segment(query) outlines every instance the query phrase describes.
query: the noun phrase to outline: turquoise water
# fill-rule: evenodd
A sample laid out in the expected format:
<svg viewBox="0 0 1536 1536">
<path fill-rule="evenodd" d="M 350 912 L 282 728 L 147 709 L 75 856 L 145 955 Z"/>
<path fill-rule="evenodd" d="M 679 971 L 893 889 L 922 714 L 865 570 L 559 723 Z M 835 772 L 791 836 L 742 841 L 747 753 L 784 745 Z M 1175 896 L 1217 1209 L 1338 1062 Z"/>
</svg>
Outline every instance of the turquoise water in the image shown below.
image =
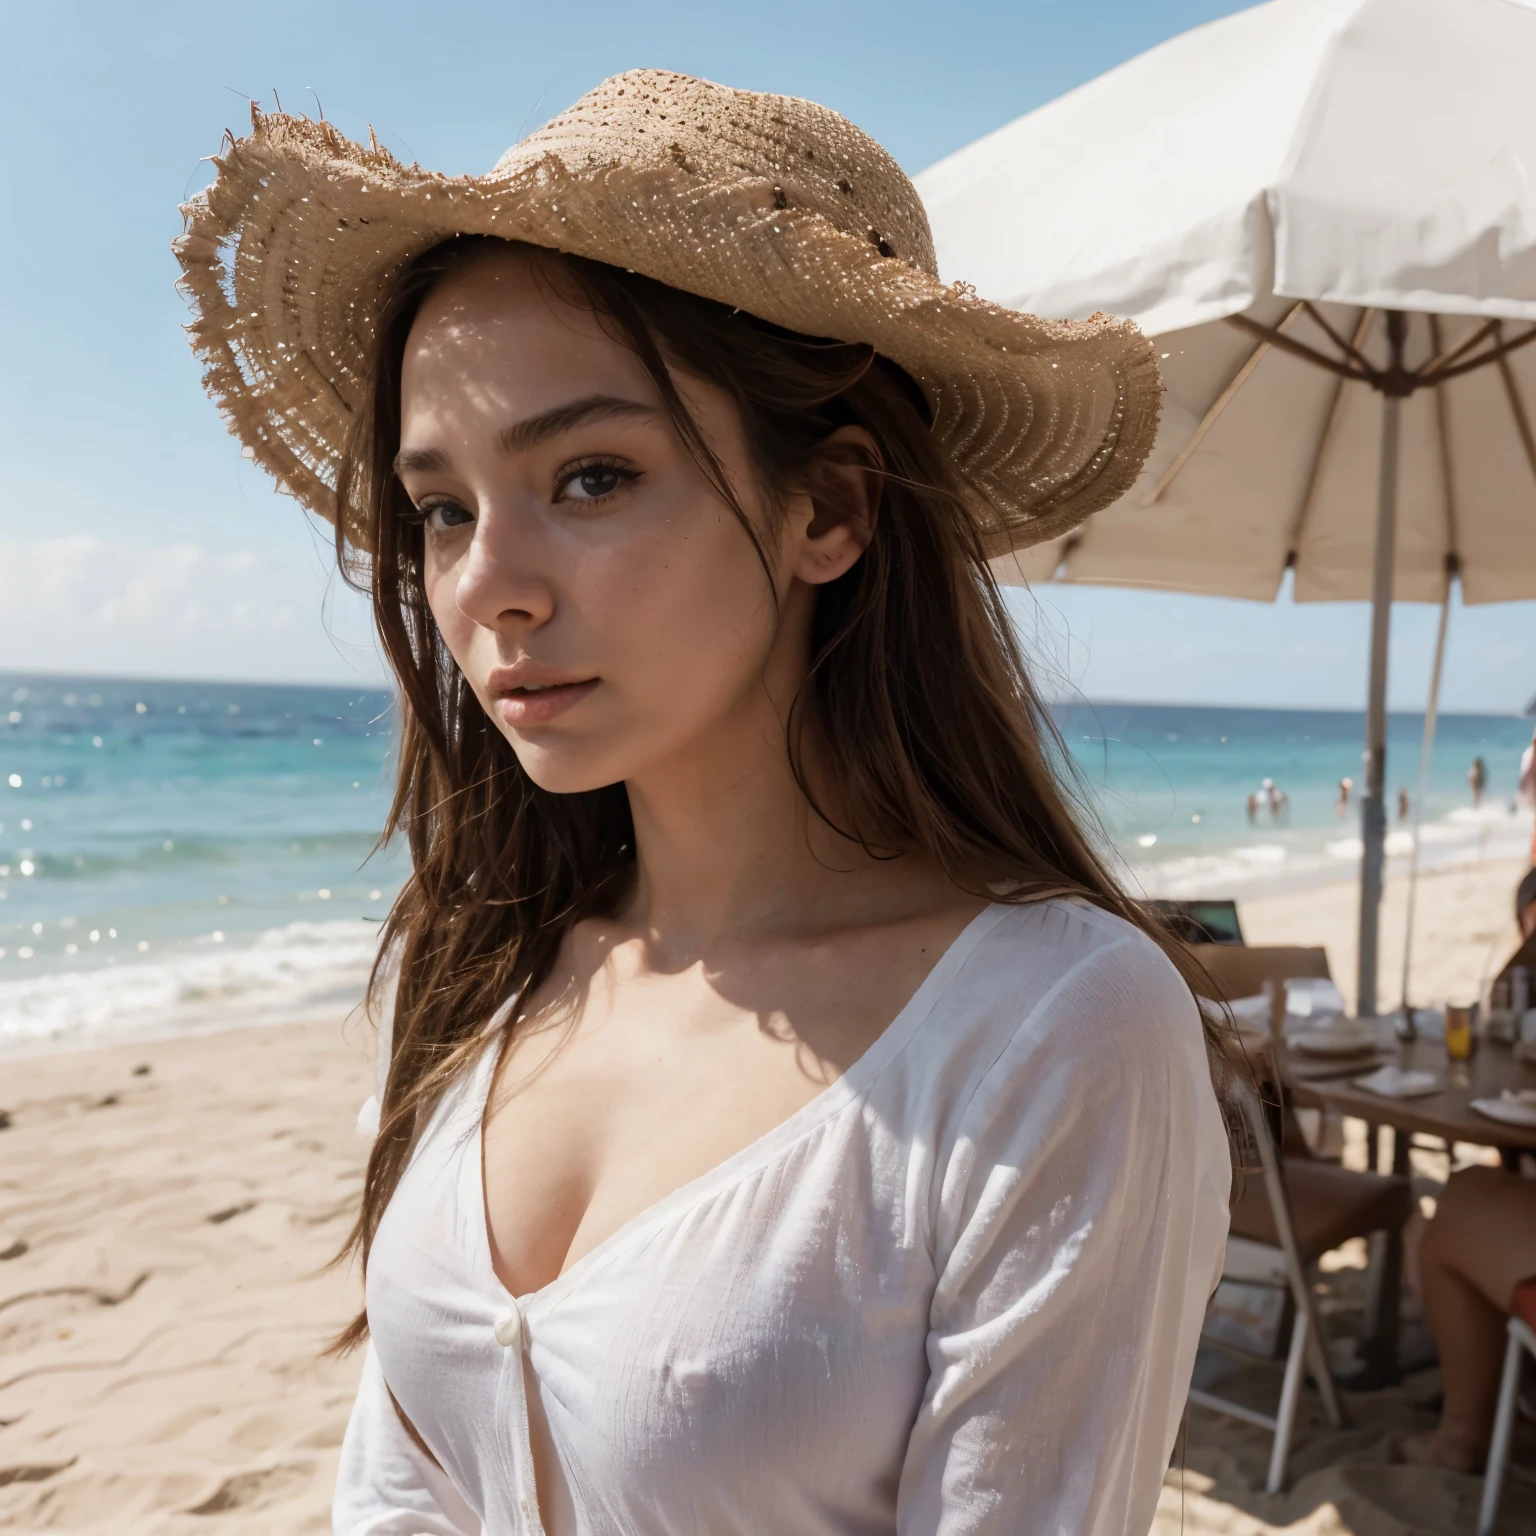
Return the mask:
<svg viewBox="0 0 1536 1536">
<path fill-rule="evenodd" d="M 336 1012 L 360 997 L 380 921 L 405 871 L 401 852 L 373 846 L 388 803 L 392 731 L 390 695 L 371 690 L 0 675 L 0 1049 L 32 1048 Z M 1359 775 L 1362 718 L 1352 714 L 1102 704 L 1061 707 L 1056 716 L 1110 840 L 1136 880 L 1150 893 L 1233 896 L 1347 876 L 1359 854 L 1355 817 L 1333 814 L 1339 778 Z M 1520 752 L 1531 737 L 1530 722 L 1511 717 L 1446 716 L 1440 724 L 1423 854 L 1430 862 L 1520 851 L 1529 841 L 1530 812 L 1511 809 Z M 1393 717 L 1389 750 L 1389 786 L 1416 785 L 1420 719 Z M 1289 794 L 1289 810 L 1276 821 L 1247 822 L 1246 797 L 1267 776 Z M 1472 811 L 1464 771 L 1475 754 L 1486 759 L 1490 785 L 1481 811 Z M 1399 859 L 1408 834 L 1393 827 Z"/>
<path fill-rule="evenodd" d="M 399 852 L 373 848 L 388 804 L 391 699 L 382 691 L 18 676 L 0 674 L 0 1045 L 234 1021 L 250 1015 L 330 1009 L 357 996 L 382 918 L 404 872 Z"/>
<path fill-rule="evenodd" d="M 1358 798 L 1338 814 L 1339 784 L 1346 775 L 1362 786 L 1363 715 L 1358 712 L 1279 710 L 1087 703 L 1058 708 L 1056 719 L 1114 844 L 1150 894 L 1237 895 L 1318 883 L 1348 874 L 1359 858 Z M 1531 809 L 1514 804 L 1520 759 L 1536 722 L 1518 717 L 1449 714 L 1438 719 L 1424 818 L 1420 861 L 1430 865 L 1456 859 L 1521 853 L 1530 845 Z M 1387 766 L 1390 859 L 1402 861 L 1411 849 L 1412 801 L 1416 798 L 1423 723 L 1420 713 L 1389 718 Z M 1247 799 L 1267 777 L 1286 793 L 1289 805 L 1279 817 L 1248 820 Z M 1476 756 L 1486 765 L 1487 783 L 1481 806 L 1474 809 L 1466 772 Z M 1409 792 L 1410 820 L 1398 820 L 1398 789 Z"/>
</svg>

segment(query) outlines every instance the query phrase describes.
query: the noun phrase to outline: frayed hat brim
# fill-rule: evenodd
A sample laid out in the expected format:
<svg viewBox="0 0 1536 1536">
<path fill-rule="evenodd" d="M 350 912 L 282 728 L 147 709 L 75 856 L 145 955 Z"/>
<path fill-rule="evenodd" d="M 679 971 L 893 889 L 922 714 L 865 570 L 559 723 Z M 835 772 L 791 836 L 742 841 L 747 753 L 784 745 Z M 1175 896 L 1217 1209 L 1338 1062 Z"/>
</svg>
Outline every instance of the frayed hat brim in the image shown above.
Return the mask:
<svg viewBox="0 0 1536 1536">
<path fill-rule="evenodd" d="M 935 436 L 968 491 L 992 556 L 1058 537 L 1130 488 L 1155 437 L 1160 389 L 1153 348 L 1132 324 L 1107 317 L 1053 322 L 996 306 L 938 278 L 925 216 L 910 182 L 879 146 L 835 113 L 807 101 L 740 91 L 676 75 L 638 70 L 611 80 L 508 153 L 489 176 L 449 177 L 402 164 L 385 150 L 348 141 L 327 122 L 254 112 L 252 133 L 225 146 L 212 187 L 185 207 L 186 229 L 176 246 L 206 386 L 249 454 L 305 505 L 366 543 L 355 509 L 336 506 L 338 468 L 367 393 L 376 322 L 388 287 L 405 264 L 447 238 L 472 233 L 519 241 L 619 266 L 804 334 L 866 344 L 907 371 L 929 399 Z"/>
</svg>

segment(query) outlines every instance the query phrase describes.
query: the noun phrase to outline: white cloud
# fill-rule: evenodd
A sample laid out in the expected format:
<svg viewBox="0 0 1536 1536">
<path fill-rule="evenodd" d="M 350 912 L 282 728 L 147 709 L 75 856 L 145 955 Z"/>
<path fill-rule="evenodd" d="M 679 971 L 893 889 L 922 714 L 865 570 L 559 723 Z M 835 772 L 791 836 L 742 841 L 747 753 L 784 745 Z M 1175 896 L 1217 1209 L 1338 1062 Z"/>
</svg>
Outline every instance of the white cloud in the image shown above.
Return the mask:
<svg viewBox="0 0 1536 1536">
<path fill-rule="evenodd" d="M 364 600 L 322 570 L 248 553 L 217 553 L 191 543 L 156 549 L 115 543 L 82 534 L 31 541 L 0 539 L 0 669 L 306 681 L 352 681 L 382 676 Z"/>
</svg>

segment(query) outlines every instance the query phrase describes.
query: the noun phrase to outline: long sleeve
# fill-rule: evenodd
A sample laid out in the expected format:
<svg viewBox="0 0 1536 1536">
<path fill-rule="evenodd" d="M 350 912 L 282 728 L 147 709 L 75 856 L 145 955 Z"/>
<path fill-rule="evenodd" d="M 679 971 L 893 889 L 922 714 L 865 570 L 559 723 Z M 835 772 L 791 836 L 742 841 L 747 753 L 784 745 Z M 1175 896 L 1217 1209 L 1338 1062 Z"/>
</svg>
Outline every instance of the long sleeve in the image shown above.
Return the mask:
<svg viewBox="0 0 1536 1536">
<path fill-rule="evenodd" d="M 1168 961 L 1139 935 L 1085 958 L 1030 1011 L 972 1095 L 935 1177 L 933 1244 L 938 1271 L 927 1346 L 929 1379 L 903 1466 L 897 1503 L 900 1536 L 1140 1536 L 1149 1528 L 1184 1406 L 1205 1305 L 1219 1275 L 1227 1227 L 1228 1153 L 1193 1002 Z"/>
<path fill-rule="evenodd" d="M 369 1345 L 359 1389 L 343 1442 L 332 1513 L 334 1536 L 480 1536 L 482 1526 L 440 1467 L 412 1441 L 393 1406 L 374 1349 Z"/>
<path fill-rule="evenodd" d="M 343 1443 L 332 1512 L 334 1536 L 480 1536 L 481 1525 L 440 1467 L 415 1444 L 396 1413 L 372 1343 L 368 1345 L 359 1388 Z M 395 975 L 393 965 L 386 967 L 376 1025 L 375 1092 L 359 1113 L 357 1130 L 370 1137 L 376 1134 L 391 1057 Z"/>
</svg>

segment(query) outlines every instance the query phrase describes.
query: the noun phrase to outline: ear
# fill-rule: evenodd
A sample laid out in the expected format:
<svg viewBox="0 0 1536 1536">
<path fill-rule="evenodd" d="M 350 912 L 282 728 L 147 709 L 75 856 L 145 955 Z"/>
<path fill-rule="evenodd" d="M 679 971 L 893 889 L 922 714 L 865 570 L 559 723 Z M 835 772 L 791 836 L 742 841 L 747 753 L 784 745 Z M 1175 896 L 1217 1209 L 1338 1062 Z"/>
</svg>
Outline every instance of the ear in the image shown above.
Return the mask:
<svg viewBox="0 0 1536 1536">
<path fill-rule="evenodd" d="M 883 465 L 876 442 L 868 431 L 855 425 L 838 428 L 824 440 L 805 472 L 803 494 L 810 498 L 812 513 L 793 572 L 798 579 L 812 585 L 829 583 L 853 567 L 874 538 L 883 487 Z"/>
</svg>

